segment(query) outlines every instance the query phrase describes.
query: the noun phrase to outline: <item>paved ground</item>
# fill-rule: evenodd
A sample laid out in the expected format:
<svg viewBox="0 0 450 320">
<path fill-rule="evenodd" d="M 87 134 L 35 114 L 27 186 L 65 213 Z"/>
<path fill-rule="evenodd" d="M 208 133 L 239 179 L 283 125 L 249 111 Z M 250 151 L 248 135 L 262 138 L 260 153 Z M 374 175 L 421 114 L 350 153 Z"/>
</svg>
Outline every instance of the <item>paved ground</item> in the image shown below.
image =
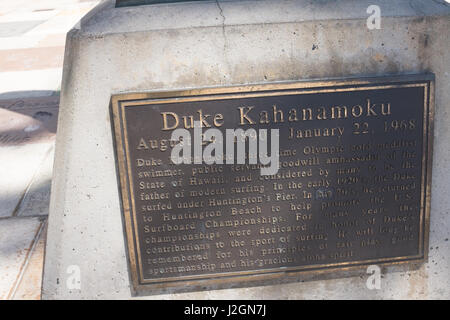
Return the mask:
<svg viewBox="0 0 450 320">
<path fill-rule="evenodd" d="M 47 220 L 59 98 L 59 93 L 66 32 L 72 28 L 100 0 L 0 0 L 0 7 L 0 299 L 39 299 L 41 285 L 46 226 Z"/>
</svg>

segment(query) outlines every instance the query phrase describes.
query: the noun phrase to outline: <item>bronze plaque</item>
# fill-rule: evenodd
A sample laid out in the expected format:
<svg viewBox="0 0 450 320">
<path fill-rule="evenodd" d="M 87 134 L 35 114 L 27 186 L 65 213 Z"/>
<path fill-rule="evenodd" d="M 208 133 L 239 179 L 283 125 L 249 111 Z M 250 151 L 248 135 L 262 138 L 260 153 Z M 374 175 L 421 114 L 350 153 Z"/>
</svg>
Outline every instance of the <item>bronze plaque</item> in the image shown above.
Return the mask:
<svg viewBox="0 0 450 320">
<path fill-rule="evenodd" d="M 427 256 L 429 217 L 433 112 L 433 74 L 302 82 L 287 82 L 166 92 L 154 92 L 114 95 L 111 101 L 122 206 L 132 282 L 136 293 L 166 288 L 181 289 L 189 287 L 198 290 L 213 286 L 231 286 L 295 276 L 300 278 L 304 272 L 320 273 L 358 268 L 372 264 L 386 265 L 425 261 Z M 279 129 L 279 171 L 272 175 L 261 175 L 261 164 L 250 164 L 247 151 L 244 164 L 174 164 L 171 159 L 171 152 L 176 143 L 170 141 L 173 130 L 182 128 L 193 134 L 192 123 L 200 120 L 204 131 L 212 127 L 224 133 L 228 129 Z"/>
</svg>

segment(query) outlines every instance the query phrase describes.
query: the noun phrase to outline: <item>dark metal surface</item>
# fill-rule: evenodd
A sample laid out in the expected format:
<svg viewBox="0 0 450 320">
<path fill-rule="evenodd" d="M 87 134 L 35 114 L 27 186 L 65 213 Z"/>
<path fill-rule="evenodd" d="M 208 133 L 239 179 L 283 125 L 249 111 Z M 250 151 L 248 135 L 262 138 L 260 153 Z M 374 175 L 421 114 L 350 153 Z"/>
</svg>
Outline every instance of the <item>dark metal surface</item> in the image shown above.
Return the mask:
<svg viewBox="0 0 450 320">
<path fill-rule="evenodd" d="M 118 95 L 112 98 L 117 157 L 132 279 L 135 290 L 151 287 L 181 287 L 187 284 L 248 281 L 256 276 L 263 279 L 289 272 L 334 270 L 370 264 L 384 264 L 425 260 L 427 252 L 433 111 L 432 106 L 433 76 L 421 75 L 390 78 L 377 78 L 261 85 L 254 86 Z M 163 130 L 162 112 L 174 112 L 180 117 L 192 115 L 197 118 L 199 109 L 211 121 L 216 114 L 223 115 L 223 124 L 216 129 L 280 129 L 280 169 L 276 176 L 261 176 L 259 170 L 242 165 L 175 165 L 171 163 L 169 141 L 172 130 Z M 253 124 L 243 121 L 238 108 L 253 106 L 247 115 Z"/>
</svg>

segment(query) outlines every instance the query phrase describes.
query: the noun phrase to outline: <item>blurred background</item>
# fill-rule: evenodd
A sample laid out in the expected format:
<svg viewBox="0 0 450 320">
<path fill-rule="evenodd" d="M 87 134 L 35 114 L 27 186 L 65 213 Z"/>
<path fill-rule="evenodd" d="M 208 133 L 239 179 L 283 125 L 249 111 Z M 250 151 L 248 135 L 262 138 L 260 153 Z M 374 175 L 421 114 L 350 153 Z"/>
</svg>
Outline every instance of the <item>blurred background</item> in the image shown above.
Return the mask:
<svg viewBox="0 0 450 320">
<path fill-rule="evenodd" d="M 59 94 L 62 72 L 66 33 L 89 11 L 98 4 L 101 0 L 0 0 L 0 300 L 9 299 L 40 299 L 45 233 L 48 211 L 53 162 L 53 154 L 59 103 Z"/>
</svg>

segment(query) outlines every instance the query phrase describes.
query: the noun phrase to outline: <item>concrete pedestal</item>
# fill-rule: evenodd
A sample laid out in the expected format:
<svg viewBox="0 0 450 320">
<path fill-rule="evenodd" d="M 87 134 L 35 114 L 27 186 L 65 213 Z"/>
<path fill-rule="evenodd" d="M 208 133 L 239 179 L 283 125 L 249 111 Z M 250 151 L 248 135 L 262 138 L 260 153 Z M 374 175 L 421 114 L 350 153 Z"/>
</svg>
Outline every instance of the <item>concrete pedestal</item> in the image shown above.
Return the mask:
<svg viewBox="0 0 450 320">
<path fill-rule="evenodd" d="M 450 18 L 450 6 L 443 1 L 302 1 L 274 1 L 232 1 L 180 3 L 115 8 L 112 1 L 105 1 L 68 34 L 65 57 L 53 179 L 43 286 L 43 298 L 75 299 L 98 298 L 126 299 L 131 297 L 130 285 L 118 190 L 109 105 L 111 94 L 136 91 L 167 90 L 321 78 L 433 72 L 436 76 L 434 160 L 433 166 L 429 262 L 416 271 L 388 273 L 383 276 L 380 290 L 369 290 L 366 286 L 366 276 L 255 287 L 150 296 L 149 298 L 222 299 L 266 299 L 341 298 L 345 299 L 450 298 L 450 203 L 448 183 L 450 179 L 449 114 L 450 96 Z M 381 28 L 372 30 L 367 27 L 367 8 L 374 3 L 381 8 Z"/>
</svg>

